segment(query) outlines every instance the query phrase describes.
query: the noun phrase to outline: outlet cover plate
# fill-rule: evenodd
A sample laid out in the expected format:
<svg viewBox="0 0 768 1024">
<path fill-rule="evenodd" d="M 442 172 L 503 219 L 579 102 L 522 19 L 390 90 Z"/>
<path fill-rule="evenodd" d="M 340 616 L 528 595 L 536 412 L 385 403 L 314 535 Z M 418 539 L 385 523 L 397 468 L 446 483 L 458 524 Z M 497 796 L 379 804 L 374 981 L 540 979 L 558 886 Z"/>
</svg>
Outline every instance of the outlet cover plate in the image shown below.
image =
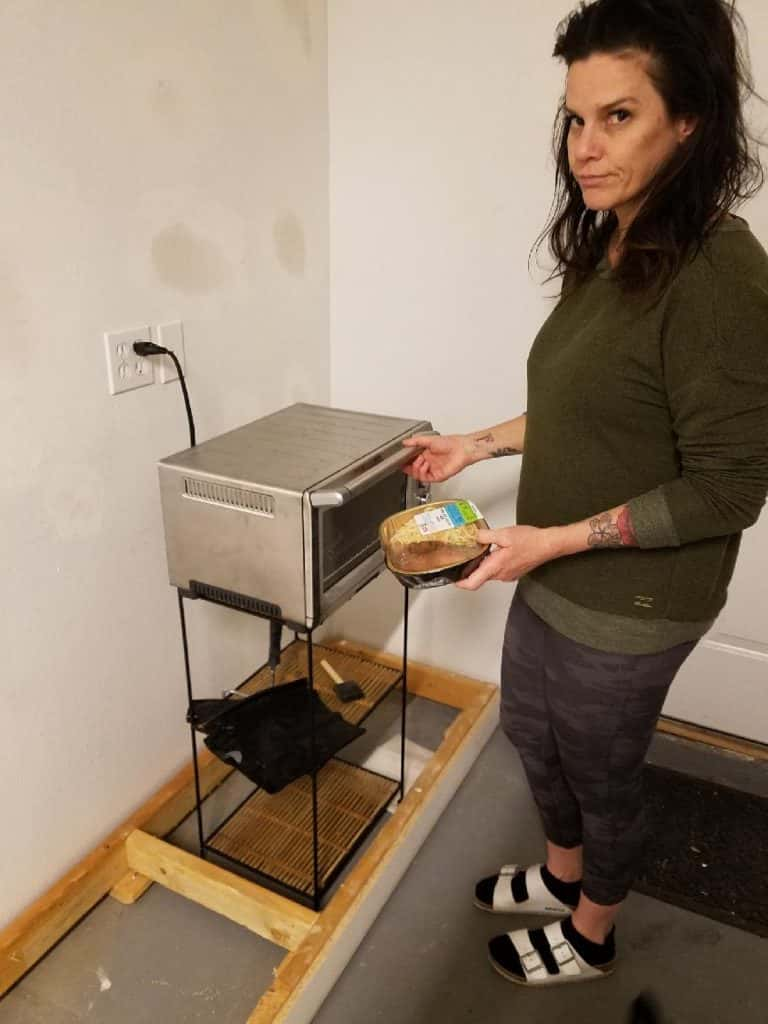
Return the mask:
<svg viewBox="0 0 768 1024">
<path fill-rule="evenodd" d="M 174 352 L 178 359 L 186 378 L 186 371 L 183 330 L 183 325 L 180 320 L 159 325 L 157 329 L 157 343 L 162 346 Z M 162 384 L 177 380 L 178 376 L 174 362 L 166 355 L 156 357 L 159 368 L 159 379 Z"/>
<path fill-rule="evenodd" d="M 152 341 L 150 326 L 122 331 L 104 333 L 108 379 L 109 393 L 115 395 L 154 383 L 154 367 L 150 358 L 137 356 L 132 347 L 135 341 Z"/>
</svg>

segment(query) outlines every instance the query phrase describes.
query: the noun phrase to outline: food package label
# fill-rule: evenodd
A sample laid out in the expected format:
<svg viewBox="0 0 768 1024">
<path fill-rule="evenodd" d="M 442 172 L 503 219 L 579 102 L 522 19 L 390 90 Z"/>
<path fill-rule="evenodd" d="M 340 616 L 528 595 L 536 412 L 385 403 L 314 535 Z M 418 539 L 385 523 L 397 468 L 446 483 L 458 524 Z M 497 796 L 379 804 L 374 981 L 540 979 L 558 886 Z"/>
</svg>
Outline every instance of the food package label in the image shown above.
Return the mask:
<svg viewBox="0 0 768 1024">
<path fill-rule="evenodd" d="M 428 510 L 414 516 L 414 521 L 422 535 L 427 536 L 431 534 L 461 527 L 479 520 L 483 517 L 473 502 L 462 500 L 460 501 L 452 502 L 438 508 Z"/>
</svg>

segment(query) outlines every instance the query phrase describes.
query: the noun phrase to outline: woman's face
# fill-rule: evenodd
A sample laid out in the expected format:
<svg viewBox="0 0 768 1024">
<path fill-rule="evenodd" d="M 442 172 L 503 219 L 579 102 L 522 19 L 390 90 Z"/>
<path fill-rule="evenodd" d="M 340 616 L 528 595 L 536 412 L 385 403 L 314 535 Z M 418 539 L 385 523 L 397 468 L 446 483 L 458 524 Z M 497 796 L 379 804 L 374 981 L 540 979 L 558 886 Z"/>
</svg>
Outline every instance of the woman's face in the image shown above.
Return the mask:
<svg viewBox="0 0 768 1024">
<path fill-rule="evenodd" d="M 651 56 L 637 51 L 628 51 L 622 54 L 594 54 L 585 60 L 574 62 L 568 72 L 565 106 L 569 117 L 568 152 L 570 167 L 581 188 L 585 205 L 592 210 L 613 210 L 618 217 L 620 229 L 625 230 L 638 210 L 645 192 L 658 169 L 663 166 L 694 128 L 696 123 L 690 117 L 672 121 L 647 71 Z"/>
</svg>

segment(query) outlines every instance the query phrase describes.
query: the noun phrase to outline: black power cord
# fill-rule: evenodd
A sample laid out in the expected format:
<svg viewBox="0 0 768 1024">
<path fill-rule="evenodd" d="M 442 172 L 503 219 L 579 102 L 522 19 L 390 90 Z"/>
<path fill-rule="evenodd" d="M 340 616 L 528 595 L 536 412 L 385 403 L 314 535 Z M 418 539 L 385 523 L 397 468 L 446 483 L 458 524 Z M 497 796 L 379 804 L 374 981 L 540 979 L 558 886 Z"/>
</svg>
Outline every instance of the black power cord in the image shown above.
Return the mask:
<svg viewBox="0 0 768 1024">
<path fill-rule="evenodd" d="M 188 392 L 183 372 L 179 360 L 173 351 L 152 342 L 143 342 L 139 341 L 133 343 L 133 349 L 136 354 L 143 357 L 155 355 L 168 355 L 174 363 L 178 374 L 186 409 L 188 421 L 190 440 L 190 447 L 195 447 L 196 443 L 195 427 Z"/>
</svg>

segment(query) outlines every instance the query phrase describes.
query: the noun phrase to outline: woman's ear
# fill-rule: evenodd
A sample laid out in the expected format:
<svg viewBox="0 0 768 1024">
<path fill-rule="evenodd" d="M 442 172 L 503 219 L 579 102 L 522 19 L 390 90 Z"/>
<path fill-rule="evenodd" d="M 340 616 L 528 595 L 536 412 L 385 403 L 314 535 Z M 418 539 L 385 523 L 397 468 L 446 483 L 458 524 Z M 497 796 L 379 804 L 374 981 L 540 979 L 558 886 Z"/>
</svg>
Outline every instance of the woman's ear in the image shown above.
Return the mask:
<svg viewBox="0 0 768 1024">
<path fill-rule="evenodd" d="M 677 131 L 679 144 L 684 143 L 687 139 L 697 128 L 699 121 L 698 117 L 690 115 L 680 118 L 677 122 Z"/>
</svg>

